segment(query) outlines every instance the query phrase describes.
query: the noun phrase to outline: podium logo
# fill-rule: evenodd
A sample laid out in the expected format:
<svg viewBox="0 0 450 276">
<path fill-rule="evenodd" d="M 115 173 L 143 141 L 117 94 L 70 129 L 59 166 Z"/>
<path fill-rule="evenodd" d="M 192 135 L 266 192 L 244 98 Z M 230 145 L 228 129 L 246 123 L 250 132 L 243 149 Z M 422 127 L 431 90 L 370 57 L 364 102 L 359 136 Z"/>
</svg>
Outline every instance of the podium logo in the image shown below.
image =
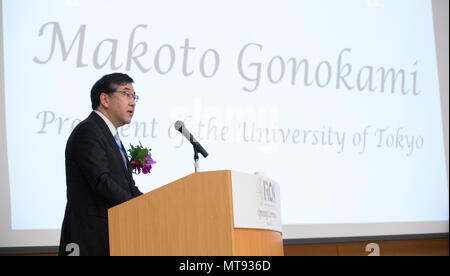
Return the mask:
<svg viewBox="0 0 450 276">
<path fill-rule="evenodd" d="M 274 185 L 270 181 L 262 179 L 261 179 L 260 183 L 260 187 L 259 192 L 261 204 L 263 202 L 268 202 L 275 203 L 276 199 L 276 194 Z"/>
</svg>

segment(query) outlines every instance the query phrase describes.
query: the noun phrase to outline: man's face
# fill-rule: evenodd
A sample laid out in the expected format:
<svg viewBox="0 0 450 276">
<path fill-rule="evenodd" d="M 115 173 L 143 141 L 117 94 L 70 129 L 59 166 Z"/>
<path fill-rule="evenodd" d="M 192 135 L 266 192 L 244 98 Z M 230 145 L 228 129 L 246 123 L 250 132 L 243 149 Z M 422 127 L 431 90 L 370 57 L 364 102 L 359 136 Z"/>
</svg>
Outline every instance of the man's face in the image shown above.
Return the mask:
<svg viewBox="0 0 450 276">
<path fill-rule="evenodd" d="M 129 83 L 118 86 L 116 90 L 110 97 L 108 109 L 108 113 L 111 121 L 115 126 L 117 128 L 126 124 L 129 124 L 134 114 L 136 103 L 134 99 L 135 93 L 133 86 Z"/>
</svg>

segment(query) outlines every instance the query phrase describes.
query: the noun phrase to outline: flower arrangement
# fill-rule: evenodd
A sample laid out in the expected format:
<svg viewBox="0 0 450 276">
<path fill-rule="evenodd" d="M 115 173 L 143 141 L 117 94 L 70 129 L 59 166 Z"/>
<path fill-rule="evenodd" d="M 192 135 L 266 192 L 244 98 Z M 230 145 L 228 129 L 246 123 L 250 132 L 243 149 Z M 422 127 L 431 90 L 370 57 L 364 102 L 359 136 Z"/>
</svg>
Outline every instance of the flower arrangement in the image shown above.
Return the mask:
<svg viewBox="0 0 450 276">
<path fill-rule="evenodd" d="M 130 164 L 131 163 L 133 171 L 136 174 L 140 174 L 141 172 L 145 174 L 149 174 L 152 167 L 152 165 L 156 163 L 152 158 L 150 153 L 151 149 L 146 148 L 145 149 L 139 141 L 139 146 L 134 146 L 130 143 L 131 149 L 128 150 L 131 158 Z"/>
</svg>

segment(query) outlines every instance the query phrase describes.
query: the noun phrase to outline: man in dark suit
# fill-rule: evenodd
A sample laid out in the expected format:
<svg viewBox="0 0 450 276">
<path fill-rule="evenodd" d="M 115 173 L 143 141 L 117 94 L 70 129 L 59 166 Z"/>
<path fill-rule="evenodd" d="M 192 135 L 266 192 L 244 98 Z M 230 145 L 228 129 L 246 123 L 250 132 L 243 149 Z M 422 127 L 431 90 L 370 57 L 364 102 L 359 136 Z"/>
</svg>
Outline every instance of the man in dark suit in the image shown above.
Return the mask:
<svg viewBox="0 0 450 276">
<path fill-rule="evenodd" d="M 138 98 L 132 85 L 133 81 L 127 74 L 116 73 L 106 75 L 96 82 L 91 91 L 92 113 L 74 129 L 68 140 L 65 153 L 67 194 L 67 202 L 60 240 L 59 255 L 73 254 L 78 255 L 109 255 L 109 244 L 107 214 L 108 209 L 142 194 L 136 186 L 132 177 L 131 168 L 128 158 L 118 135 L 117 128 L 130 123 L 133 116 Z"/>
</svg>

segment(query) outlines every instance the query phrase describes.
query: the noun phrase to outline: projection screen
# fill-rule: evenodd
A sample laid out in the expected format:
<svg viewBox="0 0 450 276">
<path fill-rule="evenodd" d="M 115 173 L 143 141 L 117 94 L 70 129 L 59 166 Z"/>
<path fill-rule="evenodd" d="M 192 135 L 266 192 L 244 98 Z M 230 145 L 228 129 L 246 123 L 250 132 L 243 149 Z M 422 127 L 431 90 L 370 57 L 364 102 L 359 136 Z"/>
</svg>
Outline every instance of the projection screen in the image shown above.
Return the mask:
<svg viewBox="0 0 450 276">
<path fill-rule="evenodd" d="M 157 162 L 149 175 L 136 175 L 135 180 L 142 192 L 149 192 L 194 171 L 192 146 L 172 126 L 180 119 L 209 153 L 209 157 L 200 159 L 200 171 L 210 171 L 227 169 L 251 173 L 260 172 L 279 183 L 284 240 L 448 233 L 448 135 L 448 77 L 439 80 L 438 60 L 447 59 L 441 76 L 448 76 L 448 1 L 437 1 L 433 4 L 446 6 L 447 46 L 437 54 L 435 30 L 442 23 L 434 21 L 432 2 L 425 0 L 327 0 L 283 1 L 255 0 L 236 1 L 42 0 L 2 0 L 1 4 L 2 28 L 0 120 L 0 222 L 0 247 L 57 246 L 66 200 L 64 149 L 72 129 L 91 113 L 90 90 L 96 80 L 111 72 L 123 72 L 135 79 L 134 87 L 140 98 L 132 123 L 119 129 L 125 147 L 139 143 L 152 149 L 153 159 Z"/>
</svg>

